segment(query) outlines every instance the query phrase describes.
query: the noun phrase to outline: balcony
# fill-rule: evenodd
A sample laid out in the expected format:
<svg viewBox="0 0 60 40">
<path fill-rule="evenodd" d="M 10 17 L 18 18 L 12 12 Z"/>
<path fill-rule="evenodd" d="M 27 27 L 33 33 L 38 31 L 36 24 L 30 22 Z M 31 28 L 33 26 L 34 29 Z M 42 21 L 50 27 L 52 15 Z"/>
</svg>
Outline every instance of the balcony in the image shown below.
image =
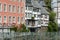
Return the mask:
<svg viewBox="0 0 60 40">
<path fill-rule="evenodd" d="M 41 20 L 44 20 L 44 18 L 41 18 Z"/>
<path fill-rule="evenodd" d="M 30 13 L 34 13 L 30 10 L 25 10 L 25 12 Z"/>
<path fill-rule="evenodd" d="M 37 20 L 41 19 L 38 17 L 33 18 L 36 20 Z"/>
<path fill-rule="evenodd" d="M 50 20 L 48 18 L 44 18 L 44 20 Z"/>
<path fill-rule="evenodd" d="M 27 25 L 28 28 L 40 28 L 41 26 L 42 25 L 38 25 L 30 26 L 32 25 Z"/>
<path fill-rule="evenodd" d="M 33 14 L 37 14 L 38 15 L 39 14 L 40 16 L 41 12 L 34 12 L 33 10 Z"/>
<path fill-rule="evenodd" d="M 48 26 L 48 24 L 41 24 L 41 26 Z"/>
<path fill-rule="evenodd" d="M 37 28 L 41 27 L 41 24 L 38 24 L 38 21 L 34 20 L 27 20 L 26 24 L 28 28 Z"/>
<path fill-rule="evenodd" d="M 38 12 L 39 15 L 41 15 L 41 12 Z"/>
<path fill-rule="evenodd" d="M 25 16 L 25 20 L 30 19 L 32 18 L 26 17 Z"/>
</svg>

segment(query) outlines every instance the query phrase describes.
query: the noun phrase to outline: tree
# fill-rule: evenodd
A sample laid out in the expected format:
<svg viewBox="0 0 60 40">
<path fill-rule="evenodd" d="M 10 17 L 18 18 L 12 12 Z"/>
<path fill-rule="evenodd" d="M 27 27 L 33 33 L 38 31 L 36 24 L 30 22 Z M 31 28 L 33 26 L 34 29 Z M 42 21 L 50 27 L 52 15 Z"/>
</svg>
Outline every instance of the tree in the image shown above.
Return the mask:
<svg viewBox="0 0 60 40">
<path fill-rule="evenodd" d="M 48 28 L 48 32 L 57 32 L 58 30 L 57 23 L 55 22 L 49 21 Z"/>
<path fill-rule="evenodd" d="M 49 11 L 49 21 L 48 28 L 48 32 L 57 32 L 58 30 L 58 26 L 56 21 L 55 20 L 56 12 L 55 14 L 51 7 L 51 0 L 44 0 L 45 3 L 47 7 L 46 7 L 48 11 L 49 9 L 48 13 Z"/>
<path fill-rule="evenodd" d="M 28 30 L 24 24 L 21 24 L 21 29 L 18 30 L 18 32 L 29 32 L 29 28 Z"/>
<path fill-rule="evenodd" d="M 12 27 L 14 28 L 10 28 L 11 31 L 18 32 L 29 32 L 29 29 L 26 29 L 26 26 L 23 24 L 22 23 L 18 29 L 18 26 L 13 25 Z"/>
<path fill-rule="evenodd" d="M 55 21 L 55 19 L 56 13 L 55 13 L 52 11 L 50 11 L 49 17 L 49 21 L 53 21 L 51 22 Z"/>
<path fill-rule="evenodd" d="M 50 11 L 51 9 L 52 11 L 51 6 L 51 0 L 44 0 L 45 3 L 47 8 L 49 9 L 46 9 Z"/>
<path fill-rule="evenodd" d="M 17 27 L 14 25 L 11 26 L 14 27 L 9 29 L 12 31 L 18 32 L 17 31 Z"/>
</svg>

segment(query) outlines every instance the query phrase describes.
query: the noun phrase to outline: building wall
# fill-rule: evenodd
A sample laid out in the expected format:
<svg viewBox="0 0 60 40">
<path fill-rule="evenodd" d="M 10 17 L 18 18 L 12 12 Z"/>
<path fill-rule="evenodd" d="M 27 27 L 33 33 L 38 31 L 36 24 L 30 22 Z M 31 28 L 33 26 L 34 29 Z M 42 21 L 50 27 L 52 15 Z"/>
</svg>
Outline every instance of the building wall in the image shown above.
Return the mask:
<svg viewBox="0 0 60 40">
<path fill-rule="evenodd" d="M 23 22 L 25 19 L 24 19 L 24 16 L 25 16 L 25 0 L 21 0 L 19 1 L 19 0 L 0 0 L 0 24 L 2 24 L 2 25 L 5 23 L 8 25 L 8 24 L 12 24 L 12 23 L 20 24 L 20 22 Z M 9 20 L 9 16 L 10 16 L 10 20 Z M 18 21 L 18 17 L 19 17 L 19 21 Z M 5 7 L 5 8 L 4 8 Z M 10 21 L 10 22 L 9 22 Z"/>
<path fill-rule="evenodd" d="M 60 22 L 60 0 L 53 0 L 51 3 L 53 11 L 56 12 L 56 19 L 58 23 L 59 26 Z"/>
<path fill-rule="evenodd" d="M 25 15 L 26 25 L 32 27 L 31 24 L 32 26 L 31 22 L 26 19 L 31 19 L 33 17 L 35 18 L 33 19 L 38 21 L 35 21 L 35 24 L 34 26 L 37 27 L 41 27 L 41 23 L 39 22 L 41 22 L 40 17 L 41 13 L 41 9 L 39 7 L 39 11 L 35 11 L 37 10 L 33 11 L 33 9 L 36 7 L 29 7 L 28 4 L 25 11 Z"/>
<path fill-rule="evenodd" d="M 41 26 L 46 26 L 47 28 L 49 21 L 49 15 L 41 15 Z"/>
</svg>

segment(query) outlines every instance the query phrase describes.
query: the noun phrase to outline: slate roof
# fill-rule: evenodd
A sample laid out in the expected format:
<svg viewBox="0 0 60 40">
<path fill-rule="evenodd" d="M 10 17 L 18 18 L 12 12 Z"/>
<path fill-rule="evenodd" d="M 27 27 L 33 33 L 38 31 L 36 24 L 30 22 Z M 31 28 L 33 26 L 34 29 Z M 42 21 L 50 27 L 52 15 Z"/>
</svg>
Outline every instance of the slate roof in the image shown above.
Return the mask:
<svg viewBox="0 0 60 40">
<path fill-rule="evenodd" d="M 31 0 L 31 2 L 33 6 L 33 7 L 40 8 L 41 8 L 40 3 L 39 5 L 38 1 Z"/>
<path fill-rule="evenodd" d="M 31 2 L 30 6 L 37 7 L 35 8 L 40 8 L 41 10 L 41 15 L 48 15 L 50 13 L 45 9 L 46 8 L 42 6 L 46 6 L 45 5 L 44 1 L 40 1 L 40 3 L 37 1 L 31 0 Z M 25 4 L 28 5 L 30 4 Z"/>
<path fill-rule="evenodd" d="M 50 13 L 47 11 L 46 10 L 44 7 L 41 7 L 41 15 L 48 15 Z"/>
<path fill-rule="evenodd" d="M 40 5 L 42 6 L 46 6 L 45 2 L 44 1 L 40 1 Z"/>
</svg>

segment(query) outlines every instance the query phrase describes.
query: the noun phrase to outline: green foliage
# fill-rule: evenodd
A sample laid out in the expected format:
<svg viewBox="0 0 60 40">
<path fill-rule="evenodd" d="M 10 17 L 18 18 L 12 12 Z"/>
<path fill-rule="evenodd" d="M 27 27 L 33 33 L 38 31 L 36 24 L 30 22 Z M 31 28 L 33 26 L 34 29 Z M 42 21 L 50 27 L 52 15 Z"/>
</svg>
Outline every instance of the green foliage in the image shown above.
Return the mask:
<svg viewBox="0 0 60 40">
<path fill-rule="evenodd" d="M 49 15 L 49 21 L 48 28 L 48 32 L 57 32 L 58 30 L 58 26 L 55 20 L 56 13 L 53 12 L 51 6 L 51 0 L 44 0 L 45 3 L 47 7 L 46 6 L 47 10 L 50 10 L 47 12 L 51 13 Z"/>
<path fill-rule="evenodd" d="M 52 29 L 52 25 L 51 24 L 53 23 L 49 22 L 48 26 L 48 30 L 49 32 L 54 31 Z"/>
<path fill-rule="evenodd" d="M 16 28 L 14 24 L 12 27 L 14 27 L 9 29 L 12 31 L 18 32 L 17 31 L 17 26 Z"/>
<path fill-rule="evenodd" d="M 57 32 L 58 30 L 57 23 L 55 22 L 50 21 L 48 25 L 48 32 Z"/>
<path fill-rule="evenodd" d="M 20 32 L 29 32 L 29 29 L 26 29 L 26 26 L 23 24 L 21 24 L 21 27 L 23 27 L 18 29 L 18 27 L 14 26 L 16 25 L 12 26 L 14 28 L 10 28 L 11 31 Z"/>
<path fill-rule="evenodd" d="M 44 0 L 45 3 L 49 11 L 50 9 L 51 11 L 51 0 Z"/>
<path fill-rule="evenodd" d="M 34 17 L 31 17 L 31 19 L 34 19 Z"/>
<path fill-rule="evenodd" d="M 55 14 L 52 10 L 49 15 L 49 19 L 50 21 L 54 21 L 55 20 L 56 12 Z"/>
<path fill-rule="evenodd" d="M 26 27 L 23 23 L 22 25 L 22 27 L 19 31 L 18 29 L 18 32 L 29 32 L 29 29 L 26 29 Z"/>
</svg>

